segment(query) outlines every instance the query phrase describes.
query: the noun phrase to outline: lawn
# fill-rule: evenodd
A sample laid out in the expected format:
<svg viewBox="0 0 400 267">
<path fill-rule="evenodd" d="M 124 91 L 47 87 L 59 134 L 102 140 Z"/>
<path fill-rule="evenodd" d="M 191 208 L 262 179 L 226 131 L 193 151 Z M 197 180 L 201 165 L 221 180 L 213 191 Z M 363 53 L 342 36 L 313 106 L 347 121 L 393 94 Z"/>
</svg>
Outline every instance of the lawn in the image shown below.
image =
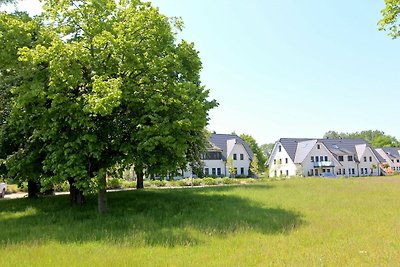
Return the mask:
<svg viewBox="0 0 400 267">
<path fill-rule="evenodd" d="M 374 178 L 341 179 L 300 178 L 280 181 L 264 181 L 256 184 L 184 189 L 146 189 L 142 191 L 129 191 L 108 193 L 109 203 L 109 213 L 100 217 L 96 212 L 96 198 L 88 198 L 88 203 L 82 208 L 68 207 L 68 196 L 45 197 L 35 200 L 21 199 L 0 201 L 0 245 L 1 265 L 10 266 L 247 266 L 395 266 L 400 264 L 400 177 L 372 177 Z"/>
</svg>

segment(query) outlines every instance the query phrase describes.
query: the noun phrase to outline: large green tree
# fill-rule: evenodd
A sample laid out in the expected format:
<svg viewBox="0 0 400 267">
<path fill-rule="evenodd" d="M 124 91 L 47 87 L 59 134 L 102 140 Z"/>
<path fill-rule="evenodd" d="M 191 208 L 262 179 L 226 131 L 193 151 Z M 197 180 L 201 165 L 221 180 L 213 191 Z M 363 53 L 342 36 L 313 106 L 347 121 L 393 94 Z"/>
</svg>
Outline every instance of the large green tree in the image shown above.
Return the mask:
<svg viewBox="0 0 400 267">
<path fill-rule="evenodd" d="M 84 192 L 99 192 L 99 212 L 106 211 L 105 182 L 106 172 L 116 164 L 123 166 L 134 165 L 139 178 L 143 178 L 143 173 L 167 173 L 183 167 L 198 158 L 193 151 L 201 150 L 205 143 L 204 129 L 208 119 L 208 111 L 216 105 L 215 101 L 208 100 L 208 92 L 200 82 L 201 62 L 193 44 L 182 41 L 177 44 L 176 35 L 182 25 L 181 21 L 169 19 L 148 3 L 124 0 L 99 0 L 95 1 L 47 0 L 44 5 L 43 20 L 47 22 L 40 32 L 46 41 L 33 47 L 20 46 L 18 50 L 19 61 L 27 65 L 33 75 L 14 90 L 12 107 L 7 126 L 10 136 L 19 132 L 25 133 L 27 139 L 35 141 L 36 147 L 24 147 L 15 138 L 11 140 L 17 148 L 23 147 L 25 153 L 19 155 L 21 149 L 14 150 L 5 161 L 8 170 L 25 167 L 12 158 L 18 155 L 20 160 L 30 153 L 36 153 L 40 163 L 38 167 L 41 183 L 49 184 L 68 180 L 71 185 Z"/>
<path fill-rule="evenodd" d="M 378 22 L 379 28 L 381 30 L 387 31 L 389 36 L 390 36 L 394 39 L 400 36 L 400 24 L 399 20 L 400 16 L 400 0 L 385 0 L 385 8 L 381 11 L 383 18 Z"/>
</svg>

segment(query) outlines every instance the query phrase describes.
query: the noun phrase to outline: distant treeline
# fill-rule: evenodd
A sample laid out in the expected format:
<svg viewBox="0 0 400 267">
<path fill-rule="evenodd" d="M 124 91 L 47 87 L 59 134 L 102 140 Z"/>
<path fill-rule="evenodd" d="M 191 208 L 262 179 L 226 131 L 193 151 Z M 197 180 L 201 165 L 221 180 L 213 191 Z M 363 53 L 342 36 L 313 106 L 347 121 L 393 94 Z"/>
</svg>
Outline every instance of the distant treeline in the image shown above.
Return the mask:
<svg viewBox="0 0 400 267">
<path fill-rule="evenodd" d="M 400 141 L 393 136 L 389 135 L 386 135 L 383 131 L 375 130 L 367 130 L 365 131 L 358 132 L 352 133 L 347 133 L 332 131 L 328 131 L 328 132 L 324 134 L 324 138 L 329 138 L 333 139 L 340 138 L 358 138 L 363 139 L 368 142 L 374 147 L 400 147 Z"/>
</svg>

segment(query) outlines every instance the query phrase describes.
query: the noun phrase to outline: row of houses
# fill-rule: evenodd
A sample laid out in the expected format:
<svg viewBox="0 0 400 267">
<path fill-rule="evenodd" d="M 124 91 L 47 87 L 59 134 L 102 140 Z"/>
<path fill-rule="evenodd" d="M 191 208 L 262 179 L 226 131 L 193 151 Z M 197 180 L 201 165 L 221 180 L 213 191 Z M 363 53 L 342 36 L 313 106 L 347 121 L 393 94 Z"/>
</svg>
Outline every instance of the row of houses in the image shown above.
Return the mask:
<svg viewBox="0 0 400 267">
<path fill-rule="evenodd" d="M 281 138 L 275 144 L 268 161 L 266 164 L 269 170 L 269 177 L 312 176 L 376 176 L 390 174 L 394 172 L 400 172 L 400 148 L 373 148 L 369 143 L 362 139 L 322 139 L 300 138 Z M 225 177 L 230 176 L 228 159 L 231 158 L 237 176 L 249 176 L 250 172 L 250 166 L 254 153 L 246 142 L 241 138 L 234 134 L 220 134 L 212 133 L 209 139 L 209 146 L 206 153 L 203 156 L 203 176 L 218 176 Z M 183 177 L 191 177 L 193 174 L 191 169 L 183 172 Z"/>
<path fill-rule="evenodd" d="M 376 176 L 389 174 L 400 170 L 400 148 L 373 148 L 367 141 L 360 139 L 318 139 L 296 138 L 283 138 L 276 142 L 269 159 L 267 163 L 270 177 L 293 176 L 368 176 L 372 175 Z"/>
</svg>

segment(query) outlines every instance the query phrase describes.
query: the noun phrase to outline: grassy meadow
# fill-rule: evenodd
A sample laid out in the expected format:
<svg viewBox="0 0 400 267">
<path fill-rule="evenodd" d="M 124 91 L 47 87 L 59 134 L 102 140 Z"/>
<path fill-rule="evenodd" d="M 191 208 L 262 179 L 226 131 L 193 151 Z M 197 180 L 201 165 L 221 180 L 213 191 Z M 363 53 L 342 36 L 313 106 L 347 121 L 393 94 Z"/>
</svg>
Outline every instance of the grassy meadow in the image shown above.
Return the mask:
<svg viewBox="0 0 400 267">
<path fill-rule="evenodd" d="M 400 176 L 347 179 L 300 178 L 277 181 L 264 180 L 256 184 L 177 189 L 149 189 L 108 193 L 109 212 L 102 216 L 97 214 L 97 198 L 89 197 L 85 207 L 69 207 L 68 196 L 50 196 L 35 200 L 21 199 L 0 201 L 0 250 L 1 266 L 243 266 L 400 266 Z"/>
</svg>

